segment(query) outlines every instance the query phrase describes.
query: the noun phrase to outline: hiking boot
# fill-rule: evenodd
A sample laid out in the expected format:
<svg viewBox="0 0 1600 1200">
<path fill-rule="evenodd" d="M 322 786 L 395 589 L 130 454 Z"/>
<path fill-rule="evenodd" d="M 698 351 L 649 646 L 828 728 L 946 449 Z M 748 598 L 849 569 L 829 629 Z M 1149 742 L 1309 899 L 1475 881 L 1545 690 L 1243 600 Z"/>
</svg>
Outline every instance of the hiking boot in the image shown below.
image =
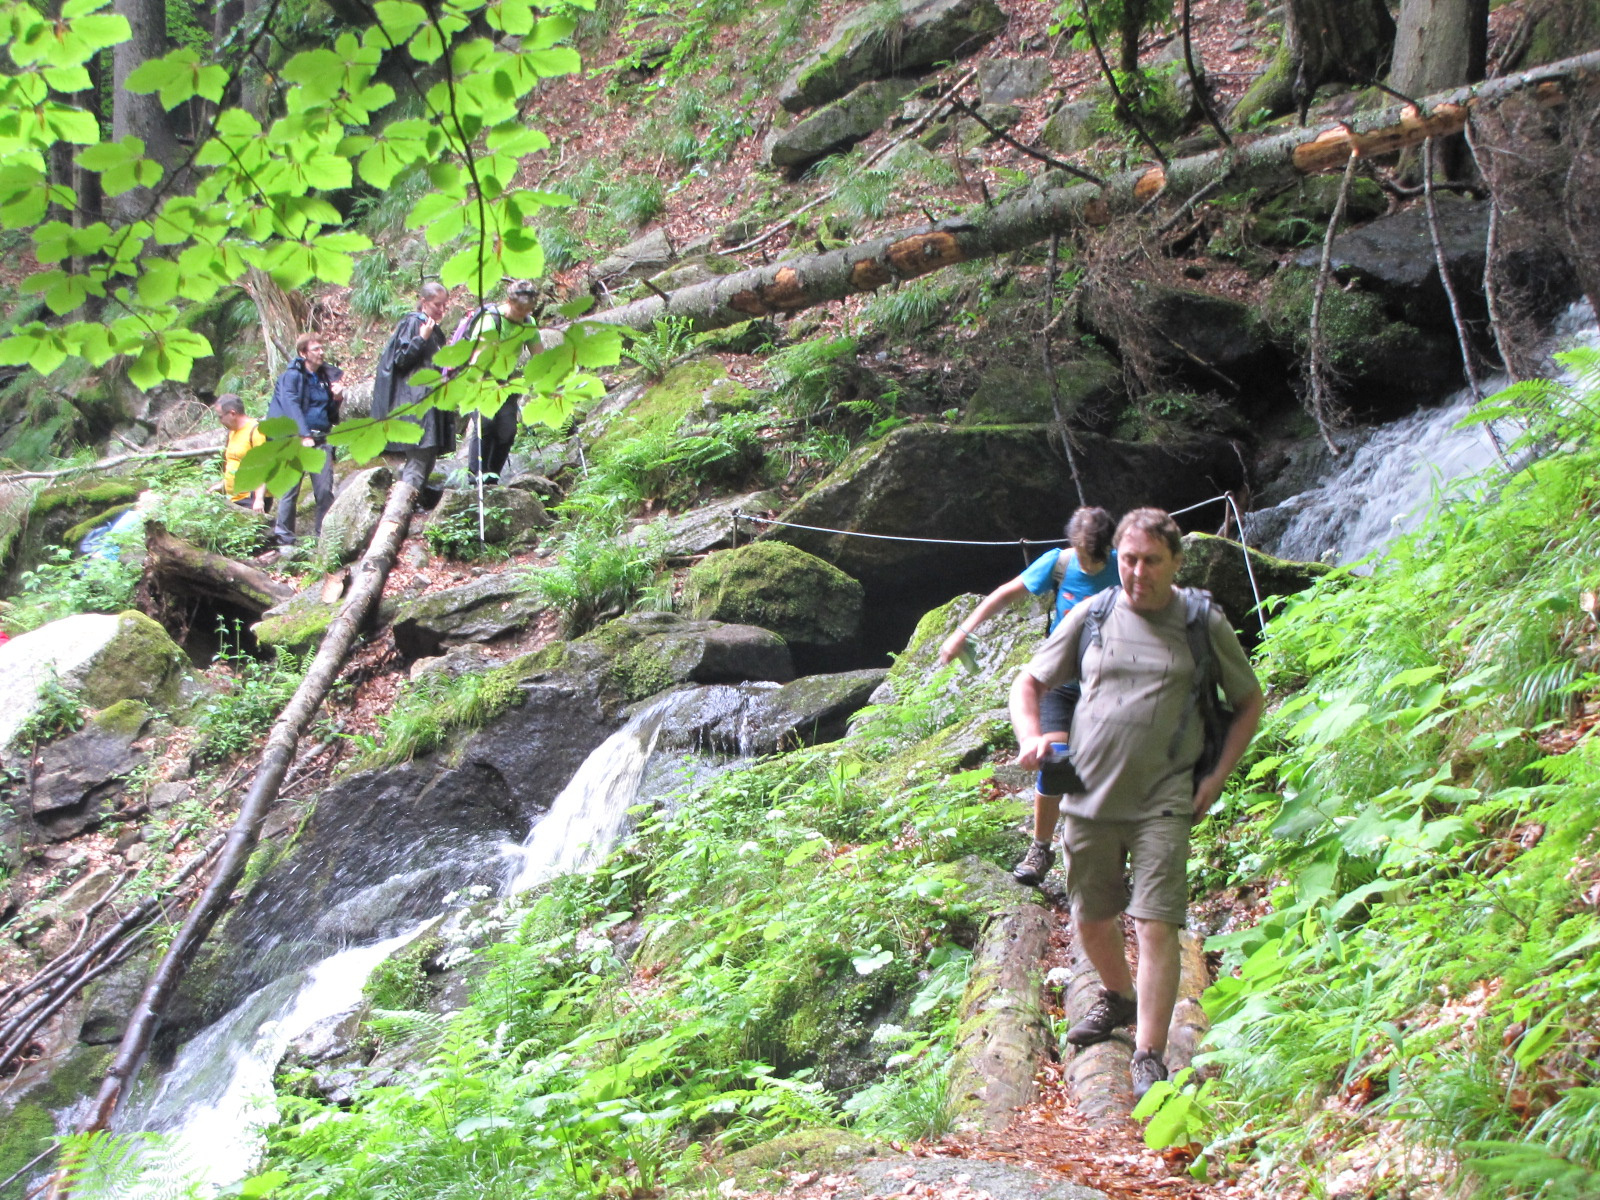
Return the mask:
<svg viewBox="0 0 1600 1200">
<path fill-rule="evenodd" d="M 1039 886 L 1053 865 L 1055 856 L 1053 850 L 1046 845 L 1034 840 L 1024 856 L 1014 868 L 1012 874 L 1019 883 L 1029 886 Z"/>
<path fill-rule="evenodd" d="M 1161 1055 L 1155 1052 L 1142 1050 L 1136 1052 L 1132 1059 L 1130 1070 L 1135 1101 L 1142 1099 L 1155 1082 L 1168 1080 L 1168 1069 Z"/>
<path fill-rule="evenodd" d="M 1117 1028 L 1135 1023 L 1137 1016 L 1137 1002 L 1103 987 L 1099 995 L 1083 1018 L 1068 1030 L 1064 1040 L 1075 1046 L 1088 1046 L 1108 1040 Z"/>
</svg>

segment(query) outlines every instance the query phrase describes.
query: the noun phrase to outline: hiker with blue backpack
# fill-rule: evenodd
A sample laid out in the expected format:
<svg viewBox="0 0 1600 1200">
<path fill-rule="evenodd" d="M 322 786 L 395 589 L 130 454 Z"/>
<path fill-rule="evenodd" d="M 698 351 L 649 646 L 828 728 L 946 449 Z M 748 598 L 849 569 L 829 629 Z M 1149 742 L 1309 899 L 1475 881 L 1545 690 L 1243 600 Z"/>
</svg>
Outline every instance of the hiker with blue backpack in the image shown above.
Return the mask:
<svg viewBox="0 0 1600 1200">
<path fill-rule="evenodd" d="M 1107 1040 L 1124 1024 L 1137 1026 L 1131 1072 L 1136 1098 L 1167 1076 L 1165 1049 L 1179 982 L 1179 934 L 1188 913 L 1186 868 L 1191 827 L 1209 811 L 1258 728 L 1265 698 L 1236 635 L 1207 592 L 1174 586 L 1182 560 L 1181 530 L 1161 509 L 1141 508 L 1124 515 L 1113 537 L 1121 586 L 1076 604 L 1014 681 L 1009 702 L 1019 748 L 1018 765 L 1034 770 L 1052 753 L 1052 734 L 1041 727 L 1041 698 L 1053 688 L 1076 679 L 1083 689 L 1070 729 L 1071 761 L 1081 783 L 1062 797 L 1068 892 L 1077 940 L 1100 976 L 1101 991 L 1088 1013 L 1065 1034 L 1068 1042 L 1082 1047 Z M 1134 920 L 1139 952 L 1137 984 L 1128 966 L 1121 923 L 1123 911 Z"/>
<path fill-rule="evenodd" d="M 1063 530 L 1070 546 L 1051 550 L 1033 561 L 1020 575 L 989 594 L 942 644 L 938 660 L 944 665 L 961 654 L 977 629 L 989 618 L 1028 595 L 1054 594 L 1047 631 L 1052 631 L 1075 604 L 1118 583 L 1116 553 L 1112 546 L 1114 522 L 1106 509 L 1086 506 L 1076 510 Z M 1044 880 L 1054 862 L 1053 842 L 1062 793 L 1076 788 L 1076 775 L 1069 762 L 1046 762 L 1040 770 L 1034 794 L 1034 827 L 1032 844 L 1013 870 L 1013 876 L 1024 885 L 1036 886 Z M 1041 719 L 1051 744 L 1066 744 L 1080 689 L 1075 679 L 1045 694 L 1041 700 Z"/>
</svg>

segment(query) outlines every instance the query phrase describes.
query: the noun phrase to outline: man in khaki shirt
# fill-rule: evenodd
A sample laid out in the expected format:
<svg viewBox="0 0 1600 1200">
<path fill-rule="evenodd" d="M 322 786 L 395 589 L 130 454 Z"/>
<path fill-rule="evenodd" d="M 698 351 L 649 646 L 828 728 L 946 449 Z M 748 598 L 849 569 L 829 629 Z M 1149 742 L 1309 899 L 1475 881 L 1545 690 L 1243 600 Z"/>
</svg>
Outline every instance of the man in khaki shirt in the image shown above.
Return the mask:
<svg viewBox="0 0 1600 1200">
<path fill-rule="evenodd" d="M 1051 688 L 1078 678 L 1083 692 L 1071 729 L 1072 761 L 1087 790 L 1063 797 L 1063 840 L 1069 856 L 1067 883 L 1076 936 L 1102 980 L 1101 996 L 1066 1036 L 1071 1044 L 1086 1045 L 1109 1039 L 1117 1027 L 1137 1021 L 1132 1075 L 1136 1097 L 1168 1074 L 1164 1056 L 1179 978 L 1179 932 L 1186 918 L 1189 828 L 1210 809 L 1257 729 L 1265 699 L 1236 636 L 1217 606 L 1210 608 L 1208 635 L 1222 690 L 1233 711 L 1218 762 L 1208 774 L 1195 778 L 1204 742 L 1203 718 L 1193 710 L 1194 659 L 1189 649 L 1184 591 L 1173 586 L 1181 561 L 1181 532 L 1165 511 L 1145 507 L 1126 514 L 1115 534 L 1121 589 L 1095 643 L 1086 647 L 1079 680 L 1080 639 L 1093 599 L 1077 604 L 1017 678 L 1011 690 L 1011 714 L 1020 749 L 1018 765 L 1035 769 L 1051 749 L 1040 728 L 1039 701 Z M 1133 917 L 1139 945 L 1139 972 L 1136 986 L 1126 958 L 1120 918 L 1124 910 Z"/>
</svg>

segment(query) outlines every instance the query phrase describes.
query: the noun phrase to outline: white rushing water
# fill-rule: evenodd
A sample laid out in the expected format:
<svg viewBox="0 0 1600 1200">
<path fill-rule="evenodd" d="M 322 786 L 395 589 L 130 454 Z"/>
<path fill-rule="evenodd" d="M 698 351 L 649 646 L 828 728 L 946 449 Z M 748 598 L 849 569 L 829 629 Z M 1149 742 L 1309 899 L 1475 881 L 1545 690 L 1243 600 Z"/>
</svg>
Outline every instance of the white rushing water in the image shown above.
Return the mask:
<svg viewBox="0 0 1600 1200">
<path fill-rule="evenodd" d="M 1385 547 L 1398 536 L 1414 528 L 1438 498 L 1461 495 L 1468 482 L 1495 464 L 1498 455 L 1484 425 L 1456 428 L 1475 406 L 1470 390 L 1464 388 L 1437 406 L 1427 407 L 1369 432 L 1357 448 L 1340 457 L 1316 484 L 1277 505 L 1245 514 L 1247 541 L 1283 558 L 1349 564 Z M 1569 308 L 1555 327 L 1546 349 L 1551 352 L 1600 343 L 1593 312 L 1585 300 Z M 1507 386 L 1503 375 L 1483 381 L 1486 397 Z M 1512 429 L 1501 429 L 1502 441 L 1515 435 Z"/>
<path fill-rule="evenodd" d="M 131 1102 L 118 1127 L 162 1134 L 161 1165 L 144 1188 L 109 1193 L 80 1189 L 86 1200 L 138 1200 L 172 1192 L 176 1177 L 196 1185 L 201 1194 L 211 1194 L 247 1176 L 260 1153 L 266 1127 L 276 1119 L 272 1081 L 277 1066 L 289 1046 L 319 1025 L 355 1011 L 372 970 L 430 924 L 425 920 L 404 933 L 374 943 L 345 949 L 304 970 L 288 974 L 254 992 L 222 1018 L 189 1040 L 164 1076 Z M 668 696 L 643 710 L 592 752 L 521 846 L 507 848 L 513 863 L 504 891 L 513 895 L 559 875 L 591 868 L 608 854 L 624 830 L 665 716 L 675 704 L 693 700 L 696 690 Z"/>
</svg>

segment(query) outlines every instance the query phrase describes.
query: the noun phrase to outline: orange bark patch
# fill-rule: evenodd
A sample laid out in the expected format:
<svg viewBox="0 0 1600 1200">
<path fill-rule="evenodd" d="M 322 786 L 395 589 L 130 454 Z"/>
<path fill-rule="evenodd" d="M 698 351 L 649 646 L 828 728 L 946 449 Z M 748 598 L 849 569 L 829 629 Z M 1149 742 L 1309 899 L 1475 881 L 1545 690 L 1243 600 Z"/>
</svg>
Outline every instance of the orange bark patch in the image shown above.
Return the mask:
<svg viewBox="0 0 1600 1200">
<path fill-rule="evenodd" d="M 966 257 L 954 235 L 947 232 L 931 232 L 908 237 L 889 246 L 884 256 L 888 261 L 889 269 L 901 278 L 915 277 L 963 261 Z"/>
<path fill-rule="evenodd" d="M 855 264 L 851 272 L 851 287 L 857 291 L 870 291 L 890 284 L 894 278 L 892 272 L 883 264 L 876 259 L 865 259 Z"/>
<path fill-rule="evenodd" d="M 1166 178 L 1165 171 L 1157 166 L 1139 177 L 1134 186 L 1134 197 L 1141 202 L 1149 200 L 1161 191 L 1166 186 Z"/>
<path fill-rule="evenodd" d="M 1296 147 L 1292 156 L 1293 165 L 1303 173 L 1313 174 L 1342 168 L 1352 153 L 1367 157 L 1376 157 L 1420 144 L 1428 138 L 1458 133 L 1465 127 L 1468 111 L 1464 105 L 1443 105 L 1427 116 L 1410 109 L 1397 123 L 1364 133 L 1356 133 L 1345 127 L 1324 132 L 1312 141 Z"/>
</svg>

